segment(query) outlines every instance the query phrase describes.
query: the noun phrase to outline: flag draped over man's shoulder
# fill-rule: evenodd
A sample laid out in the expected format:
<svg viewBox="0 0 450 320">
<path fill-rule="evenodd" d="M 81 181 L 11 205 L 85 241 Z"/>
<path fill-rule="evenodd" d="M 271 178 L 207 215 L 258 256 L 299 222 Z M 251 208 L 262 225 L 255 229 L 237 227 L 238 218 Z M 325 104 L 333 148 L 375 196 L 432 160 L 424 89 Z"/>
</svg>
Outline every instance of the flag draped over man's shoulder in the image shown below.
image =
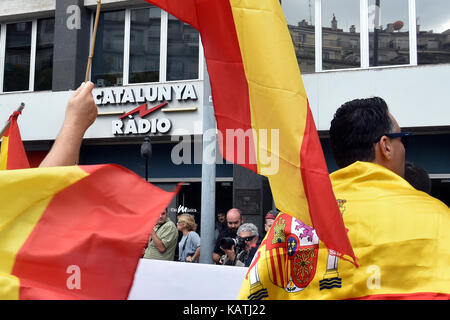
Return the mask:
<svg viewBox="0 0 450 320">
<path fill-rule="evenodd" d="M 340 256 L 347 255 L 355 259 L 331 186 L 322 150 L 300 73 L 292 42 L 285 18 L 278 0 L 145 0 L 160 7 L 181 20 L 191 25 L 199 31 L 202 39 L 210 80 L 216 118 L 222 154 L 226 160 L 242 165 L 268 177 L 275 203 L 278 209 L 291 215 L 314 227 L 321 241 Z M 249 148 L 242 144 L 243 139 L 247 139 Z"/>
<path fill-rule="evenodd" d="M 167 192 L 155 187 L 125 168 L 114 165 L 96 165 L 15 170 L 0 172 L 0 299 L 127 299 L 134 277 L 138 262 L 142 255 L 153 228 L 161 212 L 166 208 L 177 191 Z"/>
<path fill-rule="evenodd" d="M 18 116 L 20 115 L 20 111 L 16 111 L 9 117 L 10 124 L 8 129 L 4 133 L 2 139 L 0 154 L 0 170 L 21 169 L 29 168 L 30 166 L 28 160 L 21 137 L 17 121 Z"/>
<path fill-rule="evenodd" d="M 341 211 L 360 265 L 357 269 L 348 263 L 342 263 L 339 258 L 329 253 L 319 241 L 315 230 L 289 215 L 283 213 L 278 215 L 266 237 L 262 242 L 245 278 L 239 295 L 240 299 L 358 299 L 382 300 L 393 299 L 450 299 L 450 210 L 445 204 L 423 192 L 417 190 L 395 173 L 377 164 L 365 162 L 356 162 L 333 173 L 331 178 Z"/>
</svg>

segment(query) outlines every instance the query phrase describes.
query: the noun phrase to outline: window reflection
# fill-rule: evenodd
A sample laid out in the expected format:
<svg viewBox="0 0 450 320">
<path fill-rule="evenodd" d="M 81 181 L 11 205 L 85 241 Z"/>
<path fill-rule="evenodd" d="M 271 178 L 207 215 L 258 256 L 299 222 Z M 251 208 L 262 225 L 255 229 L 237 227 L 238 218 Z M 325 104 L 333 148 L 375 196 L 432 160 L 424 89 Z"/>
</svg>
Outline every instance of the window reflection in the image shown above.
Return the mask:
<svg viewBox="0 0 450 320">
<path fill-rule="evenodd" d="M 314 0 L 283 0 L 281 3 L 294 46 L 297 59 L 302 74 L 311 73 L 315 72 L 315 40 L 314 11 L 315 9 L 314 4 Z"/>
<path fill-rule="evenodd" d="M 131 10 L 130 55 L 129 78 L 129 83 L 155 82 L 159 81 L 160 49 L 161 11 L 159 8 L 146 8 L 146 9 Z"/>
<path fill-rule="evenodd" d="M 54 30 L 54 24 L 55 22 L 54 17 L 50 19 L 44 19 L 38 20 L 37 33 L 36 54 L 35 77 L 34 90 L 38 91 L 41 90 L 52 90 L 53 52 Z"/>
<path fill-rule="evenodd" d="M 429 0 L 416 0 L 417 32 L 417 44 L 418 64 L 425 64 L 450 63 L 450 2 L 447 0 L 433 0 L 432 6 Z"/>
<path fill-rule="evenodd" d="M 199 36 L 198 31 L 189 25 L 184 23 L 169 14 L 168 29 L 167 58 L 167 80 L 175 80 L 198 79 L 199 50 Z"/>
<path fill-rule="evenodd" d="M 379 66 L 394 65 L 409 64 L 409 38 L 408 0 L 369 0 L 369 39 L 370 61 L 370 66 Z"/>
<path fill-rule="evenodd" d="M 15 91 L 29 90 L 29 82 L 31 47 L 31 38 L 32 22 L 19 22 L 21 23 L 8 24 L 7 27 L 5 58 L 4 83 L 4 92 Z"/>
<path fill-rule="evenodd" d="M 322 68 L 325 70 L 331 69 L 356 68 L 360 68 L 360 11 L 359 0 L 322 0 Z"/>
<path fill-rule="evenodd" d="M 124 28 L 125 10 L 120 11 L 104 12 L 100 14 L 96 38 L 95 53 L 93 60 L 91 80 L 99 87 L 108 86 L 121 86 L 123 83 L 123 65 L 124 43 Z"/>
</svg>

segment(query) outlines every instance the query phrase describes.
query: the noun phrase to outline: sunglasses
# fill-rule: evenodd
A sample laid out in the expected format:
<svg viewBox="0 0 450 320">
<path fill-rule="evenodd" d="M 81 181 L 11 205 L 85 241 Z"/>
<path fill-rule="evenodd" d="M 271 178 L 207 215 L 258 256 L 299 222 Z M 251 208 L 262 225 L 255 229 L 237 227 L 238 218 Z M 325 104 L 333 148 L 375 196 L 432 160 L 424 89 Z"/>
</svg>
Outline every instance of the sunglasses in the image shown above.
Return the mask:
<svg viewBox="0 0 450 320">
<path fill-rule="evenodd" d="M 253 236 L 249 236 L 249 237 L 242 238 L 244 241 L 249 242 L 253 240 L 256 236 L 254 234 Z"/>
<path fill-rule="evenodd" d="M 410 132 L 400 132 L 398 133 L 387 133 L 380 136 L 376 139 L 375 143 L 379 142 L 382 137 L 385 136 L 391 139 L 400 138 L 403 145 L 404 145 L 405 149 L 408 143 L 408 137 L 412 135 L 412 133 Z"/>
</svg>

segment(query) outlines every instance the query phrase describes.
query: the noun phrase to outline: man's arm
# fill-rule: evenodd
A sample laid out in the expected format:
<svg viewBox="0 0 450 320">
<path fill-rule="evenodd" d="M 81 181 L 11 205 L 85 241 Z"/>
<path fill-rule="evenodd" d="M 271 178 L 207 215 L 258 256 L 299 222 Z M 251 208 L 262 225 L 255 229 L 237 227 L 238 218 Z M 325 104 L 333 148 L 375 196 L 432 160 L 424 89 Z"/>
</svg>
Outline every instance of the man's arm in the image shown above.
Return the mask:
<svg viewBox="0 0 450 320">
<path fill-rule="evenodd" d="M 151 235 L 151 239 L 153 240 L 154 245 L 156 248 L 160 253 L 164 253 L 166 250 L 166 248 L 164 244 L 161 239 L 157 236 L 155 231 L 153 231 Z"/>
<path fill-rule="evenodd" d="M 80 149 L 83 137 L 86 131 L 95 120 L 97 116 L 98 110 L 93 98 L 92 93 L 94 86 L 93 82 L 88 82 L 82 84 L 74 93 L 67 104 L 64 123 L 51 149 L 40 165 L 40 167 L 63 166 L 74 165 L 78 163 Z"/>
</svg>

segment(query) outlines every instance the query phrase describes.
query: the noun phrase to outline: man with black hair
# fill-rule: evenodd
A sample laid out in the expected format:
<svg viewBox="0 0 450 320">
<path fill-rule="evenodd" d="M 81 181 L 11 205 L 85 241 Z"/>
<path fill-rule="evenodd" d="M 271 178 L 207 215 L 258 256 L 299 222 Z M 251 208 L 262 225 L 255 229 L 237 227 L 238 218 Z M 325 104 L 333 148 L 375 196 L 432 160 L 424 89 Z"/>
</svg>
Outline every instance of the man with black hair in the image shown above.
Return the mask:
<svg viewBox="0 0 450 320">
<path fill-rule="evenodd" d="M 345 299 L 450 299 L 450 210 L 444 203 L 412 187 L 403 177 L 405 169 L 405 154 L 404 139 L 408 134 L 401 131 L 399 125 L 389 111 L 386 102 L 379 97 L 349 101 L 337 110 L 331 123 L 330 132 L 331 149 L 340 168 L 329 176 L 359 268 L 337 252 L 320 244 L 315 230 L 301 221 L 285 213 L 278 216 L 250 266 L 238 297 L 242 299 Z"/>
<path fill-rule="evenodd" d="M 395 118 L 390 114 L 387 104 L 381 97 L 353 100 L 343 104 L 336 112 L 330 126 L 330 139 L 332 151 L 340 169 L 330 175 L 334 191 L 342 213 L 345 225 L 349 229 L 348 235 L 360 264 L 363 269 L 375 266 L 382 278 L 377 294 L 386 299 L 412 297 L 419 299 L 429 299 L 443 296 L 450 297 L 450 276 L 448 264 L 450 257 L 450 237 L 447 231 L 450 227 L 450 210 L 443 202 L 413 188 L 403 177 L 405 173 L 405 139 L 410 133 L 402 132 Z M 340 272 L 344 283 L 346 272 Z M 367 295 L 373 294 L 368 284 Z M 349 269 L 348 276 L 352 273 Z"/>
</svg>

